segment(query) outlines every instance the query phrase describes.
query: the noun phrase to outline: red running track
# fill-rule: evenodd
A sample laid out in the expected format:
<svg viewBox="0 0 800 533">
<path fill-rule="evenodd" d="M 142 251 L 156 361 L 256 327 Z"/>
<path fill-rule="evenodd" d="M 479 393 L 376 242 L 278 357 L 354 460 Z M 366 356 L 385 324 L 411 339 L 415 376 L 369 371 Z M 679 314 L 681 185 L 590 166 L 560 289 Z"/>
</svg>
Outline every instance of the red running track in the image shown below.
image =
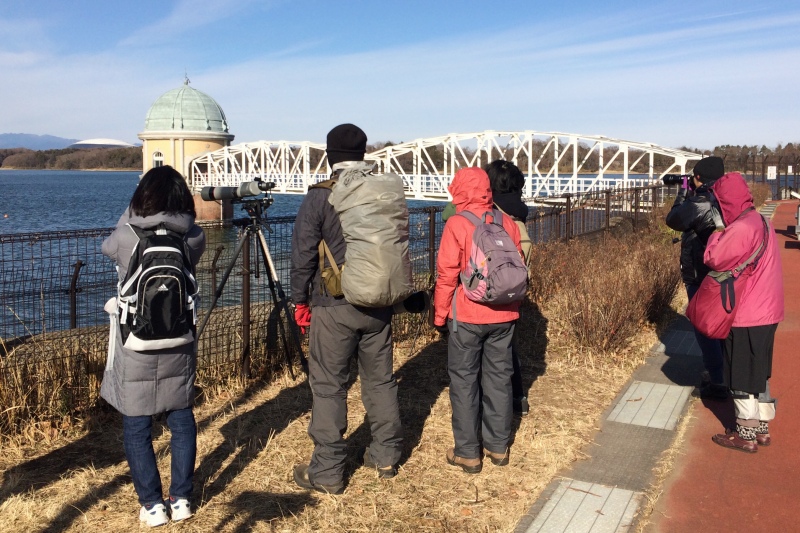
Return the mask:
<svg viewBox="0 0 800 533">
<path fill-rule="evenodd" d="M 800 243 L 793 237 L 798 201 L 781 201 L 771 219 L 780 243 L 785 295 L 785 320 L 778 327 L 775 340 L 771 393 L 778 399 L 775 420 L 769 425 L 773 443 L 768 447 L 761 447 L 755 455 L 723 448 L 713 443 L 710 436 L 724 431 L 725 425 L 733 425 L 733 402 L 705 401 L 694 405 L 685 439 L 670 476 L 651 516 L 647 532 L 696 532 L 752 531 L 761 533 L 800 531 L 800 396 Z"/>
</svg>

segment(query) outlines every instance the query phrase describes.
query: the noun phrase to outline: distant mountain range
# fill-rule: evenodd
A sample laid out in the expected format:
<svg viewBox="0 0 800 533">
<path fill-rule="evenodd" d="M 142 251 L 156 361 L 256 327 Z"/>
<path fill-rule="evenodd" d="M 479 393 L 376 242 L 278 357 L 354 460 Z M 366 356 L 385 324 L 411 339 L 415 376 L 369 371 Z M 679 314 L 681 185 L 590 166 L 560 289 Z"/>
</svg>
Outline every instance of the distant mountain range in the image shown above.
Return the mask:
<svg viewBox="0 0 800 533">
<path fill-rule="evenodd" d="M 34 150 L 63 149 L 79 141 L 78 139 L 70 139 L 47 135 L 41 135 L 18 133 L 4 133 L 0 135 L 0 149 L 11 148 L 26 148 Z"/>
</svg>

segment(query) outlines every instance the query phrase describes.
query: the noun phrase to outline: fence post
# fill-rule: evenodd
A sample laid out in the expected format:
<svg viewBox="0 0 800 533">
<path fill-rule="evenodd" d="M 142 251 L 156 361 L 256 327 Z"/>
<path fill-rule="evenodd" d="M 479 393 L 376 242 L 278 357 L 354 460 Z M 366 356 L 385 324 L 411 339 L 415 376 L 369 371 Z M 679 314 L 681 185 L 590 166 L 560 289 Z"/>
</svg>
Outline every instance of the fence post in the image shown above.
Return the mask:
<svg viewBox="0 0 800 533">
<path fill-rule="evenodd" d="M 80 271 L 84 264 L 80 259 L 73 265 L 74 269 L 70 284 L 68 291 L 70 302 L 70 329 L 75 329 L 77 326 L 77 293 L 82 291 L 82 289 L 77 289 L 77 283 Z"/>
<path fill-rule="evenodd" d="M 605 231 L 608 232 L 610 231 L 610 221 L 611 199 L 611 191 L 606 189 L 605 194 Z"/>
<path fill-rule="evenodd" d="M 212 291 L 216 291 L 217 287 L 217 277 L 216 275 L 218 270 L 217 263 L 219 258 L 221 254 L 224 249 L 224 245 L 220 245 L 216 248 L 214 257 L 211 264 L 211 285 Z"/>
<path fill-rule="evenodd" d="M 636 229 L 638 227 L 637 223 L 639 215 L 639 210 L 640 190 L 637 186 L 634 190 L 634 207 L 633 228 Z"/>
<path fill-rule="evenodd" d="M 241 365 L 241 377 L 246 380 L 250 378 L 250 306 L 250 263 L 252 239 L 249 233 L 246 237 L 247 241 L 242 249 L 242 296 L 241 300 L 242 312 L 242 340 L 243 346 L 240 359 Z M 271 303 L 276 306 L 276 301 Z M 242 230 L 247 232 L 247 228 Z"/>
<path fill-rule="evenodd" d="M 654 186 L 652 190 L 652 200 L 653 198 L 651 209 L 651 217 L 653 220 L 653 222 L 656 222 L 655 216 L 657 211 L 657 208 L 660 207 L 660 196 L 661 186 Z"/>
<path fill-rule="evenodd" d="M 428 241 L 429 261 L 429 286 L 432 285 L 435 278 L 436 266 L 436 250 L 435 246 L 436 228 L 435 218 L 437 211 L 437 207 L 429 207 L 428 210 L 428 231 L 429 237 Z"/>
<path fill-rule="evenodd" d="M 566 241 L 569 242 L 572 232 L 572 203 L 571 194 L 568 193 L 565 195 L 566 199 L 566 219 L 565 223 Z"/>
</svg>

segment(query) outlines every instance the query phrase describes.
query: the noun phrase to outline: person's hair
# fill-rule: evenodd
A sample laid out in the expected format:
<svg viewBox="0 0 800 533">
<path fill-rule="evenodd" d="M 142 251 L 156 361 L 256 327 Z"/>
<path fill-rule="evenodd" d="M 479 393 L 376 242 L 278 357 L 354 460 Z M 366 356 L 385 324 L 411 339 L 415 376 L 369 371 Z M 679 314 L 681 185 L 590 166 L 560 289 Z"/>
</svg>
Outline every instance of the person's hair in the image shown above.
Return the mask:
<svg viewBox="0 0 800 533">
<path fill-rule="evenodd" d="M 171 166 L 166 165 L 150 169 L 142 178 L 132 196 L 129 206 L 131 214 L 142 217 L 147 217 L 163 212 L 171 214 L 189 214 L 196 216 L 193 197 L 182 175 Z"/>
<path fill-rule="evenodd" d="M 498 193 L 521 193 L 524 186 L 525 180 L 524 176 L 520 169 L 511 162 L 503 160 L 495 160 L 488 164 L 484 169 L 488 174 L 492 191 Z"/>
</svg>

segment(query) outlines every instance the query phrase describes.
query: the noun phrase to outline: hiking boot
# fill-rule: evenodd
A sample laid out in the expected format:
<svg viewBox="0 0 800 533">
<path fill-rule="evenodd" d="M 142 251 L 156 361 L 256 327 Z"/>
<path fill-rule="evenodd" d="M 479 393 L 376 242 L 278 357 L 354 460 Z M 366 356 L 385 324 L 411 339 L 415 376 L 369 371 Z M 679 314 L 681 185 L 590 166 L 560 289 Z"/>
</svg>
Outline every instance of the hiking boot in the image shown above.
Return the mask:
<svg viewBox="0 0 800 533">
<path fill-rule="evenodd" d="M 733 449 L 749 453 L 756 453 L 758 450 L 758 445 L 756 440 L 747 440 L 742 438 L 736 430 L 726 429 L 726 434 L 717 434 L 712 437 L 712 441 L 721 446 L 726 448 Z"/>
<path fill-rule="evenodd" d="M 384 467 L 378 466 L 372 459 L 368 448 L 366 448 L 363 457 L 363 465 L 368 468 L 375 469 L 380 479 L 391 479 L 397 475 L 397 469 L 392 465 Z"/>
<path fill-rule="evenodd" d="M 167 524 L 169 520 L 165 505 L 162 503 L 158 503 L 148 506 L 142 506 L 140 510 L 139 517 L 140 522 L 144 522 L 150 527 L 158 527 Z"/>
<path fill-rule="evenodd" d="M 498 453 L 492 452 L 485 448 L 484 447 L 483 452 L 485 457 L 489 458 L 493 465 L 498 466 L 505 466 L 509 464 L 509 450 L 507 449 L 505 453 Z"/>
<path fill-rule="evenodd" d="M 302 464 L 300 465 L 296 465 L 293 469 L 293 477 L 296 484 L 302 488 L 309 490 L 313 490 L 324 493 L 336 495 L 341 495 L 344 491 L 344 484 L 341 482 L 330 485 L 315 483 L 310 480 L 308 474 L 308 464 Z"/>
<path fill-rule="evenodd" d="M 170 508 L 170 514 L 172 521 L 176 522 L 190 518 L 193 515 L 189 501 L 184 498 L 177 498 L 170 496 L 169 500 Z"/>
<path fill-rule="evenodd" d="M 718 400 L 726 400 L 729 395 L 729 390 L 724 384 L 717 384 L 710 382 L 705 382 L 700 387 L 699 395 L 701 399 Z"/>
<path fill-rule="evenodd" d="M 771 443 L 771 438 L 769 433 L 769 429 L 768 422 L 761 421 L 759 426 L 756 430 L 756 440 L 759 446 L 769 446 Z"/>
<path fill-rule="evenodd" d="M 529 412 L 529 407 L 528 400 L 526 396 L 522 396 L 513 398 L 513 409 L 514 413 L 520 416 L 527 416 Z"/>
<path fill-rule="evenodd" d="M 454 452 L 454 448 L 452 448 L 447 451 L 446 457 L 447 461 L 450 465 L 461 467 L 464 472 L 471 474 L 476 474 L 481 472 L 482 468 L 482 460 L 479 458 L 475 458 L 469 459 L 456 456 Z"/>
</svg>

